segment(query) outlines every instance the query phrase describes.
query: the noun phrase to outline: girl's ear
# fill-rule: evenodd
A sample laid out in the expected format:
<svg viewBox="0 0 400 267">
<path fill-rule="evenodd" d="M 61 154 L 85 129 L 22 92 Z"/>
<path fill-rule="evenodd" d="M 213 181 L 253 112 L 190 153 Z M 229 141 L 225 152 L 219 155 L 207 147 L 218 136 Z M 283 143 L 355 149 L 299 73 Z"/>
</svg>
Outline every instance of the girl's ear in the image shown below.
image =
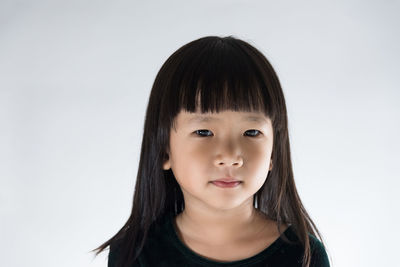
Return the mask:
<svg viewBox="0 0 400 267">
<path fill-rule="evenodd" d="M 271 171 L 273 167 L 273 162 L 271 158 L 270 163 L 269 171 Z"/>
<path fill-rule="evenodd" d="M 167 170 L 171 168 L 170 162 L 168 158 L 165 162 L 164 160 L 163 166 L 163 170 Z"/>
<path fill-rule="evenodd" d="M 163 169 L 163 170 L 167 170 L 171 168 L 171 166 L 169 156 L 167 151 L 166 157 L 164 158 Z"/>
</svg>

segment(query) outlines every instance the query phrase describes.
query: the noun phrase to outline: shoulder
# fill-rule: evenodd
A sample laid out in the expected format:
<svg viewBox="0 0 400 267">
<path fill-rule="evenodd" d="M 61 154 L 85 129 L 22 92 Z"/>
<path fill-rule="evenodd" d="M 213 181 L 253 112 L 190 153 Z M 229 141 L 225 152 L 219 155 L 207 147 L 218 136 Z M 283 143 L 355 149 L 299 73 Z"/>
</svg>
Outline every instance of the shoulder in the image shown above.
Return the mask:
<svg viewBox="0 0 400 267">
<path fill-rule="evenodd" d="M 327 253 L 323 243 L 312 234 L 308 233 L 310 249 L 311 251 L 310 267 L 330 267 L 330 265 Z M 284 245 L 283 251 L 284 251 L 297 259 L 295 260 L 301 262 L 304 255 L 304 246 L 300 242 L 297 232 L 293 226 L 289 226 L 285 232 L 285 236 L 290 242 L 285 242 L 285 247 Z M 291 242 L 295 243 L 289 243 Z"/>
<path fill-rule="evenodd" d="M 107 266 L 109 267 L 113 267 L 116 266 L 116 262 L 118 257 L 119 251 L 119 246 L 115 243 L 111 243 L 109 246 L 108 264 Z"/>
<path fill-rule="evenodd" d="M 110 244 L 109 248 L 108 263 L 107 267 L 113 267 L 122 266 L 122 263 L 125 259 L 122 258 L 122 244 L 115 242 L 114 242 Z M 139 262 L 137 260 L 133 262 L 134 263 L 130 266 L 135 267 L 140 266 Z"/>
<path fill-rule="evenodd" d="M 314 235 L 310 234 L 309 233 L 311 253 L 311 262 L 310 267 L 330 267 L 328 256 L 324 246 L 321 241 L 317 239 Z"/>
<path fill-rule="evenodd" d="M 160 247 L 157 245 L 162 245 L 161 237 L 163 236 L 163 230 L 162 225 L 166 218 L 162 218 L 150 225 L 148 230 L 145 236 L 143 234 L 145 230 L 139 230 L 140 236 L 144 239 L 136 239 L 134 244 L 125 236 L 117 240 L 112 241 L 109 246 L 108 263 L 107 267 L 116 267 L 121 265 L 120 261 L 126 261 L 126 257 L 131 258 L 130 251 L 133 246 L 136 254 L 140 246 L 139 254 L 134 262 L 132 266 L 141 266 L 140 257 L 143 251 L 147 252 L 155 247 Z"/>
</svg>

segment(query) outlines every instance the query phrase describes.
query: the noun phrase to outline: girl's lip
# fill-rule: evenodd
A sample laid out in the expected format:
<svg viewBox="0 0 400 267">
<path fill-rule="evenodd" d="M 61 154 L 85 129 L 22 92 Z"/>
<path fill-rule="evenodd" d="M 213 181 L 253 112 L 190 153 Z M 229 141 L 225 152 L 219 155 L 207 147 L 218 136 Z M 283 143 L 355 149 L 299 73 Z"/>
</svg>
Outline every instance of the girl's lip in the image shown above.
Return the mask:
<svg viewBox="0 0 400 267">
<path fill-rule="evenodd" d="M 226 182 L 222 181 L 212 181 L 212 185 L 213 184 L 219 187 L 226 188 L 230 188 L 238 186 L 241 182 L 239 181 Z"/>
<path fill-rule="evenodd" d="M 234 178 L 230 177 L 225 177 L 227 178 L 223 178 L 212 181 L 213 182 L 223 182 L 227 183 L 236 182 L 240 182 L 240 181 Z"/>
</svg>

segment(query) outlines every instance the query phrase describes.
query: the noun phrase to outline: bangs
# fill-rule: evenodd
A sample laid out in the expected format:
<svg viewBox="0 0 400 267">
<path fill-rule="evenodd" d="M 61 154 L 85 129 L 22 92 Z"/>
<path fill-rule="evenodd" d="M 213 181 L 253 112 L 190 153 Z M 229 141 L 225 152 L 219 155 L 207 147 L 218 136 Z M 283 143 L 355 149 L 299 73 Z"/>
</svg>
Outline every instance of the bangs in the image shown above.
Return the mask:
<svg viewBox="0 0 400 267">
<path fill-rule="evenodd" d="M 189 112 L 213 113 L 227 110 L 253 112 L 261 112 L 269 117 L 273 117 L 273 106 L 271 102 L 271 98 L 264 80 L 263 70 L 259 70 L 260 62 L 257 62 L 256 56 L 251 55 L 250 51 L 227 38 L 222 41 L 218 39 L 199 41 L 186 49 L 182 49 L 180 57 L 180 61 L 171 79 L 170 95 L 177 97 L 169 103 L 175 103 L 174 110 L 185 110 Z"/>
</svg>

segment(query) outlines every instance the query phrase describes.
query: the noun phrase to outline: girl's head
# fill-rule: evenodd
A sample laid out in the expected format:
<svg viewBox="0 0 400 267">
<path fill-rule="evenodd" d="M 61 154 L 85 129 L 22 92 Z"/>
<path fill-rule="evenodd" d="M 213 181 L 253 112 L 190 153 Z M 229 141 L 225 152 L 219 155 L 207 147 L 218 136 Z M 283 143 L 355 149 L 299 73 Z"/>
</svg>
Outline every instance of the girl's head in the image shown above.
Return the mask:
<svg viewBox="0 0 400 267">
<path fill-rule="evenodd" d="M 279 203 L 273 203 L 270 198 L 278 199 L 277 185 L 285 186 L 286 181 L 282 172 L 291 170 L 289 155 L 289 143 L 287 129 L 287 116 L 283 93 L 277 76 L 270 63 L 257 49 L 245 42 L 233 37 L 222 37 L 210 36 L 190 42 L 179 49 L 169 57 L 160 70 L 155 80 L 150 97 L 145 124 L 145 143 L 152 147 L 151 151 L 157 152 L 156 158 L 147 159 L 163 171 L 166 190 L 166 205 L 177 214 L 184 209 L 183 191 L 185 196 L 200 194 L 203 189 L 209 189 L 203 196 L 211 205 L 228 208 L 235 206 L 249 197 L 254 201 L 253 205 L 276 220 L 278 212 L 275 208 Z M 224 196 L 224 201 L 218 202 L 215 192 L 219 189 L 208 182 L 228 176 L 240 180 L 243 195 L 232 197 Z M 212 120 L 204 120 L 208 116 Z"/>
<path fill-rule="evenodd" d="M 233 37 L 208 36 L 191 42 L 183 46 L 171 55 L 163 65 L 157 75 L 151 91 L 146 114 L 144 131 L 131 215 L 120 231 L 113 237 L 98 248 L 98 254 L 108 246 L 118 245 L 121 262 L 128 264 L 132 263 L 140 253 L 145 242 L 148 231 L 161 218 L 171 211 L 176 215 L 185 209 L 185 199 L 193 197 L 200 198 L 210 207 L 217 209 L 229 209 L 244 203 L 252 205 L 271 219 L 277 221 L 278 227 L 282 224 L 291 224 L 305 250 L 304 266 L 308 266 L 311 254 L 308 233 L 315 235 L 314 229 L 320 235 L 317 229 L 305 210 L 297 193 L 293 177 L 288 134 L 287 112 L 283 93 L 276 73 L 264 55 L 249 43 Z M 242 182 L 237 188 L 223 192 L 208 182 L 225 177 L 233 177 Z"/>
</svg>

